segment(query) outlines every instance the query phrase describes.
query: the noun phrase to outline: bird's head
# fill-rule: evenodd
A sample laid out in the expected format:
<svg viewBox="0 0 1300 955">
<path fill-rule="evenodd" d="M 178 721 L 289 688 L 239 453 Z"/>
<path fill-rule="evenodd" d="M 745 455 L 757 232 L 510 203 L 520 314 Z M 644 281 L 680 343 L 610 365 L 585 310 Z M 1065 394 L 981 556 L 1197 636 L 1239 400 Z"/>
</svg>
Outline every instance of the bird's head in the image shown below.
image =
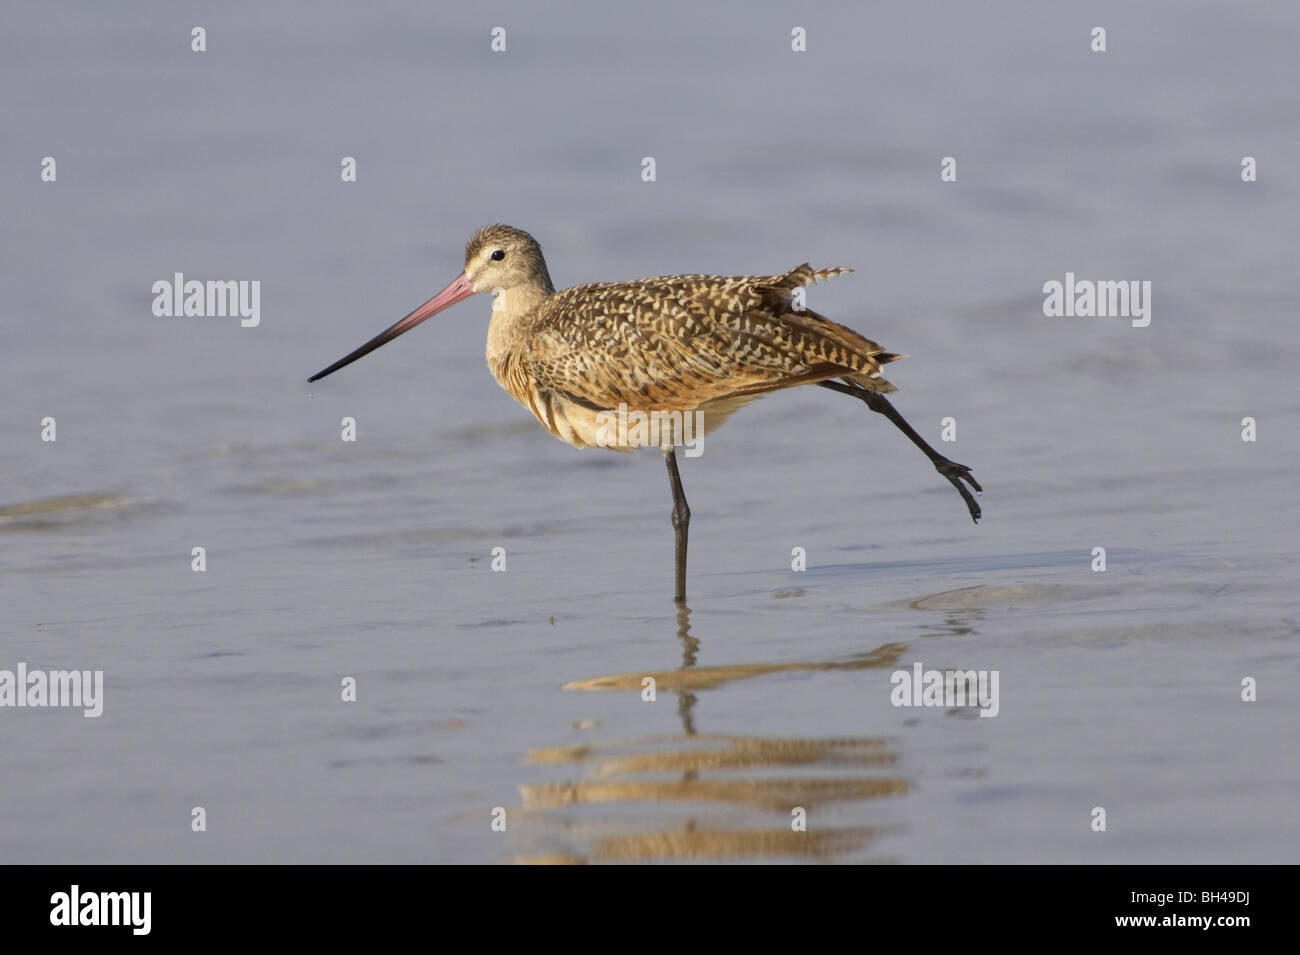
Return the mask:
<svg viewBox="0 0 1300 955">
<path fill-rule="evenodd" d="M 333 373 L 413 328 L 439 312 L 472 295 L 492 291 L 496 300 L 494 306 L 499 308 L 508 302 L 514 307 L 530 307 L 554 291 L 539 245 L 527 232 L 504 225 L 491 225 L 477 231 L 467 244 L 464 271 L 442 291 L 401 320 L 346 356 L 308 379 L 313 382 Z"/>
<path fill-rule="evenodd" d="M 548 292 L 552 290 L 550 279 L 540 246 L 530 234 L 512 227 L 498 224 L 485 227 L 474 234 L 466 245 L 464 276 L 475 293 L 499 290 L 507 291 L 523 286 L 540 285 Z"/>
</svg>

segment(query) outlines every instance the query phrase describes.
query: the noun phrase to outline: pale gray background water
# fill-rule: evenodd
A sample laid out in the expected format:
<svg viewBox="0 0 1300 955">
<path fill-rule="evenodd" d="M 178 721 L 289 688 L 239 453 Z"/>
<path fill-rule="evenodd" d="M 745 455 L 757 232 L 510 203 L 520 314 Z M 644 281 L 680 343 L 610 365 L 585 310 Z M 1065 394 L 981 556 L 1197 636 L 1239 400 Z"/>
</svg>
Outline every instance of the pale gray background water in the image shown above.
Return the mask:
<svg viewBox="0 0 1300 955">
<path fill-rule="evenodd" d="M 4 520 L 0 535 L 0 665 L 105 670 L 105 713 L 0 709 L 0 859 L 12 862 L 442 861 L 620 857 L 605 840 L 659 839 L 621 857 L 794 859 L 786 849 L 674 849 L 673 833 L 788 831 L 789 802 L 749 800 L 765 781 L 895 779 L 896 793 L 810 805 L 810 835 L 848 834 L 823 860 L 923 862 L 1254 862 L 1297 860 L 1297 412 L 1298 7 L 1290 3 L 697 5 L 329 4 L 8 5 L 1 38 L 3 507 L 66 494 L 118 494 L 109 504 Z M 470 231 L 500 220 L 536 233 L 558 285 L 685 271 L 774 272 L 806 260 L 858 270 L 810 293 L 811 305 L 910 357 L 890 369 L 899 407 L 930 439 L 955 415 L 960 441 L 940 448 L 973 468 L 986 489 L 978 528 L 950 488 L 885 420 L 815 387 L 763 399 L 730 422 L 682 472 L 693 510 L 690 625 L 698 666 L 845 662 L 886 646 L 884 668 L 790 669 L 702 689 L 686 700 L 561 688 L 568 682 L 680 667 L 684 653 L 670 599 L 670 500 L 659 456 L 576 451 L 547 436 L 493 381 L 481 360 L 489 303 L 475 298 L 335 377 L 309 387 L 303 379 L 407 312 L 457 275 Z M 692 732 L 779 740 L 878 739 L 885 764 L 837 765 L 833 759 L 705 769 L 698 778 L 728 783 L 731 799 L 661 798 L 683 769 L 617 773 L 600 753 L 682 754 Z M 1000 716 L 891 707 L 889 673 L 915 663 L 1000 670 Z M 1153 323 L 1043 317 L 1041 284 L 1070 270 L 1085 278 L 1151 280 Z M 191 278 L 261 280 L 262 321 L 153 317 L 151 284 L 179 270 Z M 575 804 L 521 811 L 530 786 L 574 783 Z M 611 778 L 645 784 L 647 796 L 604 797 L 582 786 Z M 597 758 L 541 762 L 528 752 L 584 744 Z M 1089 52 L 1092 26 L 1108 27 L 1110 52 Z M 940 157 L 958 158 L 958 183 L 939 182 Z M 341 677 L 359 680 L 359 702 L 339 703 Z M 339 181 L 343 155 L 359 159 L 359 183 Z M 510 832 L 489 831 L 491 807 L 507 807 Z M 1091 807 L 1108 808 L 1109 832 L 1089 831 Z M 358 443 L 338 440 L 343 415 L 358 419 Z M 190 27 L 202 24 L 210 51 L 189 52 Z M 208 573 L 190 572 L 192 546 L 207 547 Z M 1239 181 L 1244 155 L 1258 158 L 1259 182 Z M 508 53 L 490 52 L 491 27 L 507 28 Z M 208 833 L 189 831 L 194 805 L 208 809 Z M 792 547 L 808 548 L 808 572 L 789 570 Z M 808 29 L 808 53 L 789 50 L 794 25 Z M 1239 701 L 1244 676 L 1258 679 L 1259 702 Z M 45 155 L 57 158 L 57 184 L 38 180 Z M 44 416 L 57 418 L 58 443 L 39 441 Z M 1259 441 L 1239 440 L 1245 415 L 1258 419 Z M 489 571 L 495 546 L 508 549 L 508 572 Z M 1110 549 L 1106 573 L 1089 569 L 1097 545 Z M 639 179 L 645 155 L 657 158 L 658 182 Z"/>
</svg>

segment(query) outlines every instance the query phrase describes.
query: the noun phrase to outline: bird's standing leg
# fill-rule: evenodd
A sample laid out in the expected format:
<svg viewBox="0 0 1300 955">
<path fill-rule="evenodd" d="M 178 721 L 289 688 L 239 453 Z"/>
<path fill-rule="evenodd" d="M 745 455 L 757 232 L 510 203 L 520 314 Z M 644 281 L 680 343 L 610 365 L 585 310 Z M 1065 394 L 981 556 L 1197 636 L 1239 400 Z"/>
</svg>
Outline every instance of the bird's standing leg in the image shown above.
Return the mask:
<svg viewBox="0 0 1300 955">
<path fill-rule="evenodd" d="M 690 512 L 683 490 L 673 447 L 665 446 L 663 452 L 669 475 L 674 502 L 671 519 L 675 534 L 675 601 L 680 604 L 685 602 L 685 591 L 687 546 Z"/>
<path fill-rule="evenodd" d="M 982 488 L 972 476 L 968 467 L 956 463 L 939 454 L 916 432 L 884 395 L 867 389 L 834 381 L 818 382 L 823 387 L 861 399 L 875 412 L 883 414 L 917 445 L 935 465 L 937 471 L 954 485 L 966 503 L 973 520 L 978 521 L 982 510 L 962 482 L 967 482 L 977 492 L 982 492 Z"/>
</svg>

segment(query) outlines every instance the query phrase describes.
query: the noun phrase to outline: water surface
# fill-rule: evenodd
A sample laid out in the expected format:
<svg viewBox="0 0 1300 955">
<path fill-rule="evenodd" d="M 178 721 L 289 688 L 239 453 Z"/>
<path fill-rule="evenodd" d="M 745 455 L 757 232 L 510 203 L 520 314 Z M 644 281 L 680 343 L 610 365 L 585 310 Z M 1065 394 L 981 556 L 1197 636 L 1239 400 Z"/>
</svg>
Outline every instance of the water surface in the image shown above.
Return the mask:
<svg viewBox="0 0 1300 955">
<path fill-rule="evenodd" d="M 0 668 L 103 669 L 105 711 L 0 709 L 0 858 L 16 862 L 228 862 L 791 861 L 945 863 L 1295 862 L 1297 613 L 1296 180 L 1287 173 L 1300 146 L 1294 59 L 1300 13 L 1292 4 L 992 5 L 718 5 L 669 2 L 632 10 L 591 3 L 544 11 L 522 5 L 158 4 L 7 9 L 0 72 L 12 93 L 2 129 L 4 486 L 0 501 Z M 804 261 L 858 270 L 809 292 L 809 304 L 909 357 L 890 368 L 899 409 L 933 442 L 950 415 L 959 440 L 942 446 L 987 488 L 978 527 L 948 485 L 887 421 L 837 394 L 804 388 L 755 402 L 682 466 L 692 511 L 689 614 L 672 607 L 670 496 L 659 456 L 576 451 L 547 436 L 492 380 L 481 359 L 489 305 L 475 298 L 325 382 L 304 379 L 409 311 L 456 275 L 467 235 L 494 220 L 534 231 L 559 285 L 678 272 L 778 272 Z M 1153 282 L 1152 324 L 1043 317 L 1041 285 L 1066 275 Z M 891 673 L 916 664 L 1000 672 L 1000 713 L 891 706 Z M 180 271 L 193 278 L 260 280 L 262 322 L 153 316 L 151 285 Z M 1107 25 L 1110 52 L 1090 53 L 1088 30 Z M 941 157 L 957 157 L 958 182 L 939 182 Z M 208 53 L 188 50 L 194 25 L 208 28 Z M 341 157 L 357 157 L 358 183 L 340 182 Z M 508 51 L 491 53 L 490 28 L 507 27 Z M 53 155 L 59 180 L 40 183 L 39 160 Z M 790 52 L 793 26 L 808 29 L 808 52 Z M 1240 181 L 1245 155 L 1258 159 L 1259 182 Z M 208 832 L 191 832 L 192 807 L 207 809 Z M 791 832 L 791 808 L 807 811 L 808 832 Z M 57 442 L 39 440 L 44 417 L 57 419 Z M 343 417 L 356 419 L 358 441 L 339 440 Z M 1108 810 L 1108 832 L 1089 829 L 1096 806 Z M 642 157 L 656 157 L 657 181 L 641 181 Z M 1258 702 L 1240 701 L 1244 678 L 1258 681 Z M 206 548 L 207 572 L 191 571 L 193 547 Z"/>
</svg>

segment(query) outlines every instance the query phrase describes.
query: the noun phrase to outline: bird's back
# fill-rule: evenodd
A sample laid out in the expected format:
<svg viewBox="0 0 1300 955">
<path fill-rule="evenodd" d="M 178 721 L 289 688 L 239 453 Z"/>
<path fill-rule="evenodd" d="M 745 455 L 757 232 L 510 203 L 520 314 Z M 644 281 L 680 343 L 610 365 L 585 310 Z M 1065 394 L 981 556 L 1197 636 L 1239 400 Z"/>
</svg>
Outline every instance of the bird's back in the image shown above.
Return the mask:
<svg viewBox="0 0 1300 955">
<path fill-rule="evenodd" d="M 558 437 L 579 445 L 591 443 L 573 421 L 581 407 L 593 414 L 621 406 L 646 411 L 704 411 L 709 431 L 741 405 L 773 390 L 842 377 L 881 393 L 895 390 L 880 374 L 880 365 L 898 358 L 857 333 L 814 312 L 794 308 L 794 290 L 850 270 L 814 269 L 806 263 L 780 276 L 673 275 L 625 282 L 584 284 L 558 291 L 512 323 L 508 361 L 492 362 L 499 381 Z"/>
</svg>

